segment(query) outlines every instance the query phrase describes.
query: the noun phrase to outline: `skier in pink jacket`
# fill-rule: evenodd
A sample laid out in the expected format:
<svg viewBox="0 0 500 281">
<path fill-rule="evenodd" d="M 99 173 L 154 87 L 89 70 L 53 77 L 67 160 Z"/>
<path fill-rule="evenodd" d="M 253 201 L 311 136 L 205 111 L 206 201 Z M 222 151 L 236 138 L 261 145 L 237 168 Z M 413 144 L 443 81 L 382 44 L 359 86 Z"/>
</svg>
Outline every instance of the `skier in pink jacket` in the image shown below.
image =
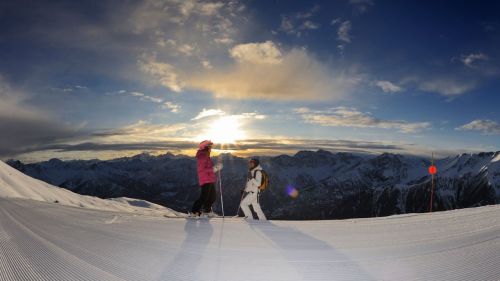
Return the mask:
<svg viewBox="0 0 500 281">
<path fill-rule="evenodd" d="M 214 166 L 214 165 L 210 157 L 211 150 L 213 145 L 212 141 L 206 140 L 199 144 L 199 148 L 196 155 L 199 184 L 201 188 L 200 196 L 198 200 L 193 203 L 190 215 L 193 216 L 200 216 L 203 212 L 209 216 L 213 216 L 212 205 L 216 199 L 216 191 L 215 186 L 216 178 L 215 174 L 222 169 L 222 162 Z"/>
</svg>

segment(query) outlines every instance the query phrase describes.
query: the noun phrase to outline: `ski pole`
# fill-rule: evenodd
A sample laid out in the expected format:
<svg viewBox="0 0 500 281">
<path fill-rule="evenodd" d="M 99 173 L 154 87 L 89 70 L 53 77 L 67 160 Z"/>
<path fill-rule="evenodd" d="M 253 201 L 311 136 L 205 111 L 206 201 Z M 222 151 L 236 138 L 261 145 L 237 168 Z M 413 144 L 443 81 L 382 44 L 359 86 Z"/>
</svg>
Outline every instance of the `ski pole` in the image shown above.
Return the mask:
<svg viewBox="0 0 500 281">
<path fill-rule="evenodd" d="M 223 196 L 222 183 L 221 176 L 221 172 L 219 169 L 218 174 L 219 187 L 221 198 L 221 202 L 222 214 L 223 218 L 225 217 L 224 210 Z"/>
</svg>

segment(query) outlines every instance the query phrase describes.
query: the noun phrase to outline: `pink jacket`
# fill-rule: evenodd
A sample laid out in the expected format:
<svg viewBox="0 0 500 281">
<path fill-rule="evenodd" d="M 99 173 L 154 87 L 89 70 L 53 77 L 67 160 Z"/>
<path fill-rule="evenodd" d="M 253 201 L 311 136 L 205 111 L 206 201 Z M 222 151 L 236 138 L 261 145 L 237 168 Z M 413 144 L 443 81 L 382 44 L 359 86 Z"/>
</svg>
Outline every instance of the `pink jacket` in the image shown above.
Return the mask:
<svg viewBox="0 0 500 281">
<path fill-rule="evenodd" d="M 198 150 L 197 155 L 196 153 L 197 163 L 197 168 L 198 172 L 199 184 L 201 186 L 208 183 L 215 183 L 216 179 L 216 177 L 214 171 L 214 167 L 213 163 L 206 150 Z"/>
</svg>

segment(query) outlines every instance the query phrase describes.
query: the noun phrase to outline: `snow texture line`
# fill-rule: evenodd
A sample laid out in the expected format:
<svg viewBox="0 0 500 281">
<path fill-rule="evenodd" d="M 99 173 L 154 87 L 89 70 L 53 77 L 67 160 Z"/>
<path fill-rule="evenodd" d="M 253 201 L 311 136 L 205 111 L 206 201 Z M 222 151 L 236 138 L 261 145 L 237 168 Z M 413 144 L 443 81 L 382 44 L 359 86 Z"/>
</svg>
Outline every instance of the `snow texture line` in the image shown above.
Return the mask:
<svg viewBox="0 0 500 281">
<path fill-rule="evenodd" d="M 240 219 L 173 219 L 70 207 L 28 200 L 0 199 L 0 280 L 11 281 L 71 281 L 75 280 L 104 281 L 216 280 L 227 281 L 285 280 L 289 281 L 304 280 L 418 280 L 499 281 L 500 271 L 500 206 L 492 206 L 446 212 L 436 212 L 424 217 L 420 215 L 347 221 L 284 221 L 250 222 Z"/>
</svg>

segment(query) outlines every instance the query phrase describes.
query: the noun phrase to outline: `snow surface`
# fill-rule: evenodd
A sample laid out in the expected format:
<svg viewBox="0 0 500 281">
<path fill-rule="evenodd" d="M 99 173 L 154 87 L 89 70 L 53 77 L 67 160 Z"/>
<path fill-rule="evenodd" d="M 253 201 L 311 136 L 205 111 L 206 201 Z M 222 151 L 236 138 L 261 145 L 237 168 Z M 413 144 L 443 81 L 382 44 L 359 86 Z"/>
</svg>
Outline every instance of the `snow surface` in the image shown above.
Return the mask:
<svg viewBox="0 0 500 281">
<path fill-rule="evenodd" d="M 30 200 L 0 199 L 0 280 L 134 280 L 348 280 L 500 280 L 500 205 L 425 214 L 411 214 L 381 218 L 334 221 L 287 221 L 249 222 L 239 219 L 203 219 L 165 218 L 69 207 Z"/>
<path fill-rule="evenodd" d="M 183 215 L 172 210 L 156 204 L 143 200 L 134 199 L 123 197 L 106 200 L 95 197 L 76 194 L 66 189 L 60 188 L 30 177 L 13 168 L 1 161 L 0 162 L 0 197 L 9 198 L 21 198 L 60 204 L 70 206 L 121 212 L 131 212 L 136 213 L 175 216 Z"/>
<path fill-rule="evenodd" d="M 49 280 L 54 281 L 87 280 L 103 281 L 112 280 L 201 280 L 292 280 L 500 280 L 500 205 L 425 214 L 410 214 L 380 218 L 327 221 L 247 221 L 235 218 L 193 219 L 160 217 L 156 215 L 164 211 L 152 210 L 148 213 L 130 213 L 136 209 L 151 210 L 135 206 L 147 203 L 128 198 L 122 198 L 112 201 L 78 195 L 25 176 L 0 162 L 0 198 L 0 225 L 0 280 Z M 58 199 L 60 204 L 48 203 Z M 86 208 L 74 208 L 83 204 Z"/>
</svg>

